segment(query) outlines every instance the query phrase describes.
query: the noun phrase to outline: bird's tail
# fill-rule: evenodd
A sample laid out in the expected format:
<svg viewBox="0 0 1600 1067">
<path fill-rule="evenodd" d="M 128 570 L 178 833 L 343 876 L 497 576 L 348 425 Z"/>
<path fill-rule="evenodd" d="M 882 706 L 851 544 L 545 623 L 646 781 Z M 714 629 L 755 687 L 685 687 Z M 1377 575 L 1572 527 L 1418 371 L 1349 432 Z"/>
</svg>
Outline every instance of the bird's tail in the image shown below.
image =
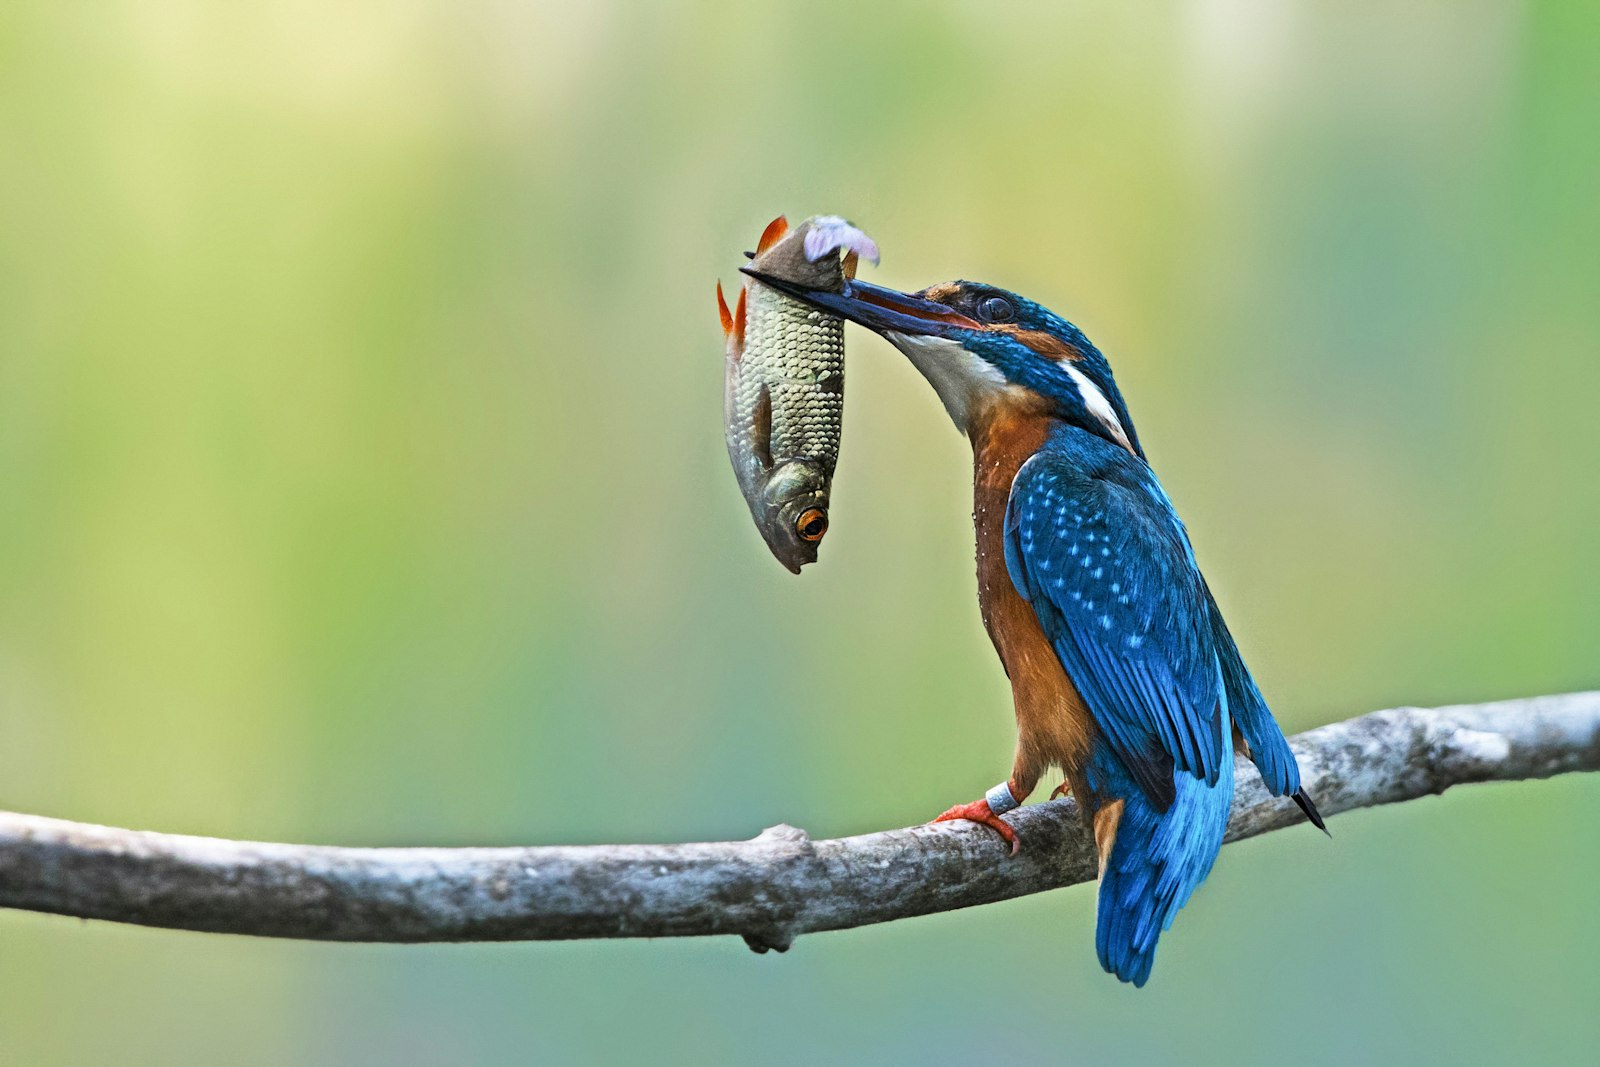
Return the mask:
<svg viewBox="0 0 1600 1067">
<path fill-rule="evenodd" d="M 1102 874 L 1098 892 L 1097 949 L 1102 966 L 1122 980 L 1141 987 L 1148 979 L 1159 937 L 1208 874 L 1222 843 L 1233 792 L 1233 760 L 1225 759 L 1215 787 L 1181 771 L 1176 774 L 1176 797 L 1165 813 L 1158 810 L 1120 767 L 1104 768 L 1112 773 L 1100 776 L 1122 801 L 1104 805 L 1096 816 L 1096 838 L 1101 847 Z M 1095 763 L 1117 763 L 1116 757 L 1106 750 Z M 1114 787 L 1126 783 L 1125 791 Z"/>
</svg>

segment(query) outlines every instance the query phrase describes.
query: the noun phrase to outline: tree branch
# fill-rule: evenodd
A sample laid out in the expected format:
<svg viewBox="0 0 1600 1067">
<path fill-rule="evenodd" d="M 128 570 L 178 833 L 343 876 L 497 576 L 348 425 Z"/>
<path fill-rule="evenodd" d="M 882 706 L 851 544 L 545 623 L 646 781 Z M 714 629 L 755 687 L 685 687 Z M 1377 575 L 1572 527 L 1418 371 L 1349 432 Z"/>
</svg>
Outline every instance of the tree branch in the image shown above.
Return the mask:
<svg viewBox="0 0 1600 1067">
<path fill-rule="evenodd" d="M 0 906 L 188 930 L 325 940 L 405 942 L 740 935 L 756 950 L 783 949 L 800 933 L 847 928 L 998 901 L 1096 878 L 1094 849 L 1070 799 L 1023 808 L 1011 816 L 1024 844 L 1012 858 L 992 832 L 966 823 L 928 825 L 818 842 L 789 826 L 772 827 L 750 842 L 513 848 L 348 848 L 244 842 L 117 829 L 0 812 Z M 1457 783 L 1544 778 L 1567 772 L 1600 770 L 1600 691 L 1478 705 L 1381 711 L 1313 730 L 1292 740 L 1305 783 L 1326 815 L 1439 793 Z M 1241 759 L 1229 841 L 1304 823 L 1293 803 L 1265 795 L 1253 766 Z"/>
</svg>

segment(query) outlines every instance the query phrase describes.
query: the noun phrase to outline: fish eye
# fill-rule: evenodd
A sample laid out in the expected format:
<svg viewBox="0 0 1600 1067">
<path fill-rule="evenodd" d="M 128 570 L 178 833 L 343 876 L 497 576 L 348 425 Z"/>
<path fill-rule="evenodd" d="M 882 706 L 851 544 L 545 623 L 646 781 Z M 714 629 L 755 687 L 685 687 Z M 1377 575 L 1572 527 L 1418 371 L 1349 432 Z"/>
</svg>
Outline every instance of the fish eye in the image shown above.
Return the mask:
<svg viewBox="0 0 1600 1067">
<path fill-rule="evenodd" d="M 795 526 L 796 532 L 802 540 L 813 543 L 821 540 L 828 528 L 828 520 L 826 512 L 817 508 L 808 508 L 797 518 Z"/>
<path fill-rule="evenodd" d="M 985 321 L 1000 323 L 1011 321 L 1015 316 L 1015 312 L 1010 302 L 1001 296 L 989 296 L 980 301 L 977 308 L 980 318 Z"/>
</svg>

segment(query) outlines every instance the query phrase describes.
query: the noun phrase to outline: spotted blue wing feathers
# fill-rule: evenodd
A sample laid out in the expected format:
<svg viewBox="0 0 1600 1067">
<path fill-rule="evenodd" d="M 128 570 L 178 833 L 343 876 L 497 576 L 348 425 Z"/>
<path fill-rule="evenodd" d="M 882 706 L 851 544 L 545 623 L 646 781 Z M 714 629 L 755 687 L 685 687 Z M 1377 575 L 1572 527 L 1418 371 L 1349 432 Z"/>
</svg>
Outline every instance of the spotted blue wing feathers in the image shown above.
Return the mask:
<svg viewBox="0 0 1600 1067">
<path fill-rule="evenodd" d="M 1295 798 L 1319 827 L 1321 822 L 1301 787 L 1294 757 L 1246 668 L 1194 559 L 1186 532 L 1161 486 L 1142 459 L 1081 430 L 1063 426 L 1018 470 L 1008 502 L 1004 541 L 1007 569 L 1019 594 L 1025 598 L 1100 731 L 1085 768 L 1087 788 L 1103 813 L 1109 813 L 1116 830 L 1108 852 L 1103 852 L 1096 941 L 1101 964 L 1123 980 L 1141 986 L 1148 978 L 1160 934 L 1209 873 L 1225 833 L 1233 790 L 1233 724 L 1236 720 L 1269 789 Z"/>
<path fill-rule="evenodd" d="M 1107 742 L 1158 811 L 1165 811 L 1174 799 L 1174 768 L 1214 786 L 1232 754 L 1218 663 L 1209 618 L 1209 600 L 1180 522 L 1145 464 L 1134 458 L 1100 457 L 1099 467 L 1047 446 L 1024 464 L 1013 483 L 1007 512 L 1005 546 L 1008 570 L 1018 591 L 1029 603 Z"/>
</svg>

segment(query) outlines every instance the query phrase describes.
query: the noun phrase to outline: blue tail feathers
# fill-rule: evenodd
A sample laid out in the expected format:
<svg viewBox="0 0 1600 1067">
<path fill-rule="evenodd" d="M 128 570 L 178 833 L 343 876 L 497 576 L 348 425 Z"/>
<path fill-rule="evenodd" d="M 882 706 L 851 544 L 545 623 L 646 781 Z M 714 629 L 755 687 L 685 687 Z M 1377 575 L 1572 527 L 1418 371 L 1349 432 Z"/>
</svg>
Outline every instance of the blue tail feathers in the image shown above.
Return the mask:
<svg viewBox="0 0 1600 1067">
<path fill-rule="evenodd" d="M 1109 750 L 1102 746 L 1092 761 L 1091 779 L 1102 796 L 1120 796 L 1125 805 L 1099 887 L 1096 946 L 1102 966 L 1122 980 L 1141 987 L 1149 977 L 1159 936 L 1207 875 L 1221 846 L 1228 819 L 1234 783 L 1232 760 L 1223 761 L 1221 780 L 1213 787 L 1193 775 L 1176 774 L 1176 798 L 1164 814 L 1154 807 Z"/>
</svg>

